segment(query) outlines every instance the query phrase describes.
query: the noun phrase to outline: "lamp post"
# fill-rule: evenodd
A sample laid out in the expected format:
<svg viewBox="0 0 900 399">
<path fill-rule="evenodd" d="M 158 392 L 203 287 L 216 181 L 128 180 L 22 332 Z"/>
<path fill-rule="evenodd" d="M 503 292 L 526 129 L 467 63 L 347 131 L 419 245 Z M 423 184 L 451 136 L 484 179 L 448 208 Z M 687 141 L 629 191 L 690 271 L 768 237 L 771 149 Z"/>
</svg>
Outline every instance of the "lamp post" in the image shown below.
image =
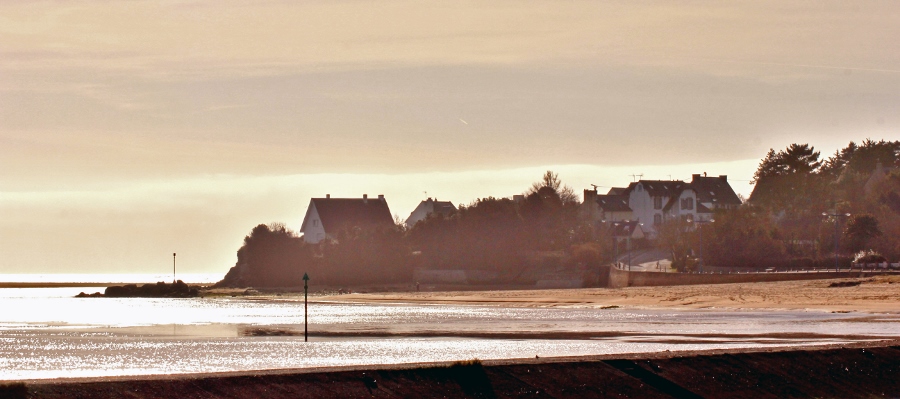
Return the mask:
<svg viewBox="0 0 900 399">
<path fill-rule="evenodd" d="M 626 250 L 628 254 L 627 262 L 628 270 L 631 271 L 631 250 L 630 245 L 631 235 L 630 226 L 626 226 L 625 228 L 626 238 Z"/>
<path fill-rule="evenodd" d="M 612 232 L 612 237 L 614 242 L 614 246 L 615 250 L 614 254 L 614 267 L 618 267 L 618 246 L 617 227 L 622 223 L 613 221 L 611 224 L 612 226 L 611 230 Z M 604 223 L 607 223 L 607 220 L 603 220 Z"/>
<path fill-rule="evenodd" d="M 834 236 L 834 252 L 835 268 L 836 272 L 839 272 L 839 261 L 838 257 L 839 239 L 839 225 L 840 217 L 848 217 L 852 214 L 848 213 L 840 214 L 835 211 L 831 213 L 823 212 L 822 215 L 833 219 L 835 227 Z"/>
</svg>

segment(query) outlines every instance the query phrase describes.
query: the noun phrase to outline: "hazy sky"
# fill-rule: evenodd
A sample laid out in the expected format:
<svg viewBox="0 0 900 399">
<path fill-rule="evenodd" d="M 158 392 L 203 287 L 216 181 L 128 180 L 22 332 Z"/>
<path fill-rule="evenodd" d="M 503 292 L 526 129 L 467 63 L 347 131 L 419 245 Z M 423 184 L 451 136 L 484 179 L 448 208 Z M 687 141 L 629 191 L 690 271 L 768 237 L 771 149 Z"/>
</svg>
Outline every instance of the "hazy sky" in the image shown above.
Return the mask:
<svg viewBox="0 0 900 399">
<path fill-rule="evenodd" d="M 655 179 L 689 179 L 691 173 L 728 174 L 736 191 L 748 195 L 753 171 L 768 149 L 806 141 L 827 154 L 855 139 L 900 139 L 900 2 L 888 1 L 755 1 L 738 2 L 597 1 L 435 2 L 404 1 L 74 1 L 0 2 L 0 273 L 83 272 L 166 272 L 173 252 L 178 252 L 180 269 L 186 272 L 226 272 L 243 238 L 255 224 L 279 221 L 298 229 L 310 196 L 386 195 L 393 212 L 405 218 L 425 195 L 465 204 L 478 197 L 516 195 L 549 168 L 579 192 L 590 185 L 626 185 L 634 172 Z"/>
</svg>

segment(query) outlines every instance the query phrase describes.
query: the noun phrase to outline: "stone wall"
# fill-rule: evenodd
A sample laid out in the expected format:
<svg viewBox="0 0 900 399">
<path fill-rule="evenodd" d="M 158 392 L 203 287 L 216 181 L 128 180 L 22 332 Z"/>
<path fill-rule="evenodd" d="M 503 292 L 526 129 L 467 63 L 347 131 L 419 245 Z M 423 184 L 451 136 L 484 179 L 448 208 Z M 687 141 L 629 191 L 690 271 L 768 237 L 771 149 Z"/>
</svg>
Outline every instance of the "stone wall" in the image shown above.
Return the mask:
<svg viewBox="0 0 900 399">
<path fill-rule="evenodd" d="M 824 279 L 860 277 L 866 277 L 885 274 L 886 273 L 854 271 L 850 272 L 801 272 L 717 274 L 662 273 L 658 272 L 637 272 L 610 268 L 608 288 L 620 288 L 632 286 L 661 286 L 738 283 L 785 281 Z"/>
</svg>

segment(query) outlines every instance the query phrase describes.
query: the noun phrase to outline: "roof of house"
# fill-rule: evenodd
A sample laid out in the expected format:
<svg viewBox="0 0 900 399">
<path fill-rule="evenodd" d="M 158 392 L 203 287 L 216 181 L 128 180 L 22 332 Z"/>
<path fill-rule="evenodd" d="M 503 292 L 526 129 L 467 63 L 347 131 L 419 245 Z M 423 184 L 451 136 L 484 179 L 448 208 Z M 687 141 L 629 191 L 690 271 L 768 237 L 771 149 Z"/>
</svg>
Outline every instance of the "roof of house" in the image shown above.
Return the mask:
<svg viewBox="0 0 900 399">
<path fill-rule="evenodd" d="M 635 190 L 639 183 L 643 188 L 652 197 L 674 197 L 680 195 L 681 191 L 686 187 L 687 183 L 682 181 L 664 180 L 640 180 L 640 181 L 630 183 L 623 194 L 630 194 L 631 191 Z"/>
<path fill-rule="evenodd" d="M 607 195 L 622 195 L 626 193 L 627 189 L 628 188 L 622 187 L 613 187 L 608 191 Z"/>
<path fill-rule="evenodd" d="M 717 206 L 740 205 L 743 203 L 727 181 L 727 176 L 709 177 L 704 177 L 694 173 L 690 186 L 696 190 L 698 201 L 704 203 L 713 203 Z"/>
<path fill-rule="evenodd" d="M 439 214 L 446 217 L 451 215 L 458 209 L 449 201 L 439 201 L 435 199 L 429 198 L 426 200 L 421 201 L 406 220 L 405 223 L 411 226 L 421 220 L 425 219 L 428 215 L 435 214 Z M 425 214 L 416 214 L 420 211 Z"/>
<path fill-rule="evenodd" d="M 632 212 L 632 210 L 628 204 L 628 196 L 624 195 L 599 195 L 596 200 L 600 207 L 605 212 Z"/>
<path fill-rule="evenodd" d="M 458 209 L 449 201 L 443 201 L 433 200 L 430 198 L 421 202 L 429 205 L 430 202 L 431 208 L 428 212 L 431 213 L 439 213 L 446 216 L 451 214 Z"/>
<path fill-rule="evenodd" d="M 613 223 L 613 237 L 623 237 L 634 236 L 637 230 L 642 229 L 637 221 L 625 221 Z M 637 236 L 643 236 L 643 231 Z"/>
<path fill-rule="evenodd" d="M 311 206 L 315 206 L 322 226 L 326 232 L 335 233 L 345 228 L 356 227 L 366 228 L 380 226 L 390 227 L 395 223 L 386 202 L 382 196 L 378 198 L 311 198 Z M 305 228 L 309 216 L 308 212 L 302 224 Z"/>
</svg>

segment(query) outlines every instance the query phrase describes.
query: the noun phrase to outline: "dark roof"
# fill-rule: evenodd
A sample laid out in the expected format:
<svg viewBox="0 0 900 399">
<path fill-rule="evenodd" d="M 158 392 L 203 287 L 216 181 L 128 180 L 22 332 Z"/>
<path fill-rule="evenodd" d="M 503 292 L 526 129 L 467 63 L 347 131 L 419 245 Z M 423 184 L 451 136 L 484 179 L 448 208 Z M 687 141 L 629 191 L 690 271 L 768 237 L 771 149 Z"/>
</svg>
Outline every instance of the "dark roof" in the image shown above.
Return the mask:
<svg viewBox="0 0 900 399">
<path fill-rule="evenodd" d="M 635 231 L 639 226 L 637 221 L 624 221 L 622 222 L 617 222 L 612 224 L 613 228 L 613 237 L 627 237 L 633 235 Z"/>
<path fill-rule="evenodd" d="M 382 198 L 314 198 L 310 201 L 315 207 L 325 231 L 329 233 L 336 233 L 345 228 L 357 227 L 366 228 L 381 226 L 388 227 L 393 226 L 394 222 L 386 201 Z M 305 218 L 302 226 L 306 225 L 307 220 Z"/>
<path fill-rule="evenodd" d="M 716 206 L 741 205 L 742 203 L 740 199 L 727 181 L 727 176 L 709 177 L 705 177 L 695 174 L 692 178 L 690 185 L 696 191 L 699 202 L 716 204 Z"/>
<path fill-rule="evenodd" d="M 613 187 L 608 191 L 607 195 L 622 195 L 626 193 L 627 189 L 628 188 L 620 187 Z"/>
<path fill-rule="evenodd" d="M 712 213 L 714 212 L 698 201 L 698 203 L 696 205 L 696 213 Z"/>
<path fill-rule="evenodd" d="M 628 196 L 624 195 L 599 195 L 596 200 L 602 210 L 606 212 L 632 212 L 632 210 L 628 204 Z"/>
<path fill-rule="evenodd" d="M 441 214 L 446 216 L 450 215 L 458 209 L 449 201 L 442 201 L 432 200 L 428 200 L 433 202 L 433 208 L 432 212 Z"/>
<path fill-rule="evenodd" d="M 685 187 L 686 183 L 682 181 L 664 180 L 642 180 L 630 184 L 628 188 L 629 192 L 634 189 L 635 186 L 640 183 L 650 196 L 655 197 L 674 197 L 679 196 L 681 192 Z"/>
</svg>

